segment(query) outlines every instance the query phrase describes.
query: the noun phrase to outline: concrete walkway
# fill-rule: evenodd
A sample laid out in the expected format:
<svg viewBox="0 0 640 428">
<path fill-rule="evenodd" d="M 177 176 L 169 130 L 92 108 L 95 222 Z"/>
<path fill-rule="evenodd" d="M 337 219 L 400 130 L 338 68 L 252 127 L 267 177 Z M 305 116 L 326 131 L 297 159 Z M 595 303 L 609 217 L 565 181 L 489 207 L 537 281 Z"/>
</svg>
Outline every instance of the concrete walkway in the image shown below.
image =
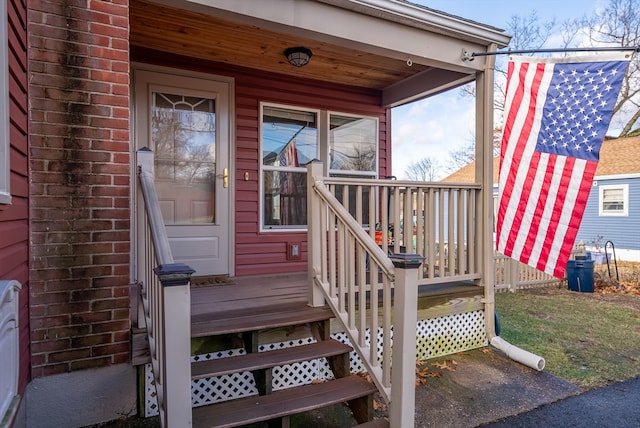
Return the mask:
<svg viewBox="0 0 640 428">
<path fill-rule="evenodd" d="M 466 352 L 430 361 L 428 372 L 440 377 L 426 377 L 426 384 L 416 389 L 416 428 L 436 427 L 441 428 L 465 428 L 474 427 L 529 411 L 543 405 L 571 397 L 581 392 L 580 388 L 543 371 L 539 372 L 509 359 L 493 348 L 486 348 Z M 442 369 L 433 363 L 445 363 L 450 369 Z M 534 424 L 526 426 L 550 426 L 545 424 Z"/>
</svg>

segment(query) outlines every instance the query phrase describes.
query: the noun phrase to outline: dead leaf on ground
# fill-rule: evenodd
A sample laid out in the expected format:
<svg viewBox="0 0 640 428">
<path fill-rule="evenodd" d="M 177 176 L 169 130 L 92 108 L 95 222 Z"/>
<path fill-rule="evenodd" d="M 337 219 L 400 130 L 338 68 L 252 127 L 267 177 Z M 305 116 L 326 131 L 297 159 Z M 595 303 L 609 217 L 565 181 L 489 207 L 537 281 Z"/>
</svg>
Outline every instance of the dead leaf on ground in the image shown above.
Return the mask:
<svg viewBox="0 0 640 428">
<path fill-rule="evenodd" d="M 442 363 L 438 362 L 433 363 L 434 366 L 440 369 L 450 371 L 455 371 L 455 367 L 452 367 L 451 363 L 452 364 L 454 365 L 458 363 L 452 363 L 452 360 L 446 360 Z"/>
</svg>

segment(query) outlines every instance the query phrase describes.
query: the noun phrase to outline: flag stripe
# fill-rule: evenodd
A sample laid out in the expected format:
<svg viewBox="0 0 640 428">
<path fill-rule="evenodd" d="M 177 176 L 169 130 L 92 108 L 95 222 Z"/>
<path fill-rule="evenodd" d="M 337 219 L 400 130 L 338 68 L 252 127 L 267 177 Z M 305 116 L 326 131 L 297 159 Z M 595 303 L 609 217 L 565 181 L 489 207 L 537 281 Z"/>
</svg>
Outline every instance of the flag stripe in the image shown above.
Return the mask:
<svg viewBox="0 0 640 428">
<path fill-rule="evenodd" d="M 527 211 L 532 213 L 531 217 L 527 218 L 529 225 L 527 234 L 519 234 L 518 244 L 522 250 L 519 258 L 528 261 L 532 254 L 533 245 L 526 245 L 527 243 L 535 241 L 541 226 L 542 217 L 549 193 L 549 187 L 550 183 L 545 179 L 549 172 L 549 168 L 553 166 L 548 164 L 549 156 L 542 156 L 538 153 L 536 153 L 535 169 L 531 169 L 535 171 L 535 176 L 531 182 L 532 184 L 530 192 L 533 195 L 540 195 L 536 198 L 529 198 L 529 205 L 534 205 L 531 207 L 527 207 Z"/>
<path fill-rule="evenodd" d="M 508 93 L 514 94 L 507 98 L 507 103 L 506 107 L 508 112 L 502 140 L 501 161 L 501 168 L 499 182 L 499 188 L 503 190 L 503 197 L 506 203 L 499 205 L 497 227 L 497 236 L 502 236 L 508 204 L 511 199 L 512 192 L 514 188 L 515 172 L 518 169 L 512 165 L 520 159 L 515 157 L 515 144 L 510 144 L 512 130 L 521 119 L 518 119 L 518 112 L 520 111 L 523 100 L 524 86 L 520 84 L 520 81 L 525 79 L 528 64 L 523 65 L 518 72 L 514 71 L 513 63 L 509 63 L 509 80 Z M 504 248 L 498 248 L 505 254 Z M 503 242 L 501 239 L 497 242 Z"/>
<path fill-rule="evenodd" d="M 505 203 L 500 205 L 500 212 L 502 216 L 501 241 L 505 244 L 498 248 L 503 254 L 519 258 L 519 254 L 513 254 L 515 242 L 521 227 L 529 194 L 530 186 L 534 178 L 527 175 L 531 173 L 535 174 L 535 169 L 529 167 L 534 160 L 534 145 L 531 144 L 533 123 L 535 117 L 541 115 L 541 109 L 536 109 L 536 103 L 541 84 L 547 83 L 550 78 L 549 73 L 545 74 L 544 64 L 539 64 L 535 67 L 529 67 L 523 64 L 519 72 L 519 90 L 516 95 L 517 102 L 510 108 L 514 109 L 516 105 L 520 107 L 515 116 L 514 127 L 522 130 L 514 136 L 518 139 L 513 143 L 513 137 L 506 143 L 507 152 L 506 156 L 512 161 L 509 167 L 507 179 L 504 184 L 500 183 L 502 189 L 505 189 L 503 196 Z M 523 89 L 527 87 L 532 89 L 527 92 Z"/>
</svg>

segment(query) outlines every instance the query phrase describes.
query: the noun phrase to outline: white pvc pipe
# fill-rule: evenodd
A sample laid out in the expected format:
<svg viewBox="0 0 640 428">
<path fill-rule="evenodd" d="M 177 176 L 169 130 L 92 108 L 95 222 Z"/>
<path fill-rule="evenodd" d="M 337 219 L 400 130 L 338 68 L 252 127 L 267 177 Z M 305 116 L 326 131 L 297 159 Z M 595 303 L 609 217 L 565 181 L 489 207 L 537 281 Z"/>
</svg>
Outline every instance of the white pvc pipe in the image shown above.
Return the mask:
<svg viewBox="0 0 640 428">
<path fill-rule="evenodd" d="M 506 354 L 510 358 L 529 367 L 539 371 L 543 370 L 545 366 L 545 359 L 511 344 L 496 335 L 490 341 L 491 345 L 492 345 Z"/>
</svg>

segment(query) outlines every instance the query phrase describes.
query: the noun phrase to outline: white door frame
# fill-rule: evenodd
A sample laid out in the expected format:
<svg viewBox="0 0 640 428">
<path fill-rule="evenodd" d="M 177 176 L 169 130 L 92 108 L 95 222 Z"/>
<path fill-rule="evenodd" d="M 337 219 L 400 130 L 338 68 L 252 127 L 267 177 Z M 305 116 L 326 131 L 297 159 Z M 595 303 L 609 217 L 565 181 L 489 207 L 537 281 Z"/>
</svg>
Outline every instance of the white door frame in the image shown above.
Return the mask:
<svg viewBox="0 0 640 428">
<path fill-rule="evenodd" d="M 131 167 L 132 175 L 131 198 L 132 202 L 131 223 L 132 262 L 131 267 L 132 278 L 136 278 L 137 264 L 135 257 L 136 252 L 134 246 L 138 244 L 135 238 L 137 225 L 136 216 L 137 207 L 135 205 L 136 201 L 137 171 L 135 153 L 138 148 L 137 142 L 140 130 L 136 129 L 136 116 L 137 112 L 135 88 L 136 73 L 142 71 L 163 74 L 167 76 L 193 78 L 223 83 L 227 84 L 228 90 L 227 98 L 228 124 L 228 156 L 227 163 L 229 170 L 229 185 L 227 189 L 229 193 L 227 210 L 225 214 L 228 219 L 228 275 L 235 276 L 235 162 L 235 80 L 231 77 L 189 71 L 167 67 L 136 63 L 131 63 L 131 91 L 130 95 L 131 109 L 131 128 L 130 132 L 131 144 Z"/>
</svg>

